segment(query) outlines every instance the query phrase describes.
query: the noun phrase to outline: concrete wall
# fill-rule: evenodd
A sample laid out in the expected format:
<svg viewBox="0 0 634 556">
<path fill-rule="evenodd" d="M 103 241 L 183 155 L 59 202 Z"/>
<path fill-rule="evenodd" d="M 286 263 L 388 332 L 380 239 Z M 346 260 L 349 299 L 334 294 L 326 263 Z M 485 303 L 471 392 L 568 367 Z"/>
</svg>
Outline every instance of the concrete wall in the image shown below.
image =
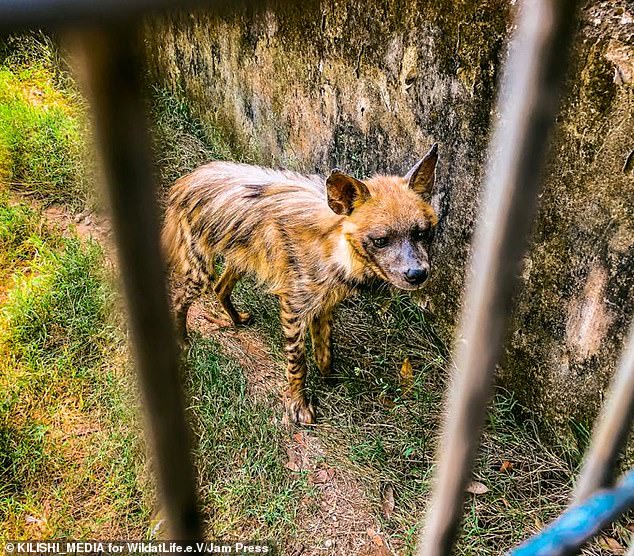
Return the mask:
<svg viewBox="0 0 634 556">
<path fill-rule="evenodd" d="M 148 22 L 146 33 L 153 81 L 183 97 L 210 137 L 219 132 L 244 158 L 260 164 L 323 172 L 337 166 L 361 177 L 376 172 L 403 172 L 436 140 L 440 145 L 441 159 L 433 202 L 442 219 L 433 252 L 434 279 L 427 291 L 429 310 L 440 333 L 450 340 L 459 306 L 473 228 L 478 214 L 479 186 L 495 89 L 511 18 L 509 1 L 371 0 L 364 2 L 326 0 L 293 8 L 273 2 L 258 10 L 242 8 L 234 15 L 213 16 L 203 13 L 186 13 Z M 533 245 L 528 256 L 501 379 L 523 404 L 538 411 L 544 420 L 568 432 L 570 420 L 583 423 L 595 415 L 634 308 L 632 289 L 634 262 L 634 172 L 622 166 L 634 143 L 633 86 L 634 30 L 631 7 L 618 2 L 594 2 L 583 11 L 566 100 L 558 121 Z"/>
</svg>

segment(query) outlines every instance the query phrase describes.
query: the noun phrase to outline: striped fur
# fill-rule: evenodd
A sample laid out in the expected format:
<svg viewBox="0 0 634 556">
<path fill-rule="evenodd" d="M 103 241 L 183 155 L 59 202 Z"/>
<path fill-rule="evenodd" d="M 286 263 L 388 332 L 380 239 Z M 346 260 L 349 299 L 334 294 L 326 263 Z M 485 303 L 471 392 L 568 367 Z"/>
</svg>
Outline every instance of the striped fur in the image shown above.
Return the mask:
<svg viewBox="0 0 634 556">
<path fill-rule="evenodd" d="M 371 234 L 408 234 L 412 227 L 428 230 L 436 225 L 436 217 L 430 206 L 424 202 L 411 177 L 376 176 L 363 183 L 337 171 L 326 181 L 321 177 L 227 162 L 212 162 L 179 179 L 170 191 L 163 232 L 163 245 L 178 288 L 173 302 L 179 333 L 185 339 L 187 311 L 192 302 L 213 284 L 220 303 L 235 324 L 245 324 L 250 315 L 235 310 L 230 297 L 235 284 L 245 274 L 253 275 L 280 299 L 281 321 L 286 342 L 287 374 L 289 385 L 288 414 L 295 423 L 314 423 L 314 409 L 305 396 L 306 365 L 304 339 L 307 332 L 311 332 L 317 365 L 323 376 L 329 376 L 331 369 L 330 332 L 334 305 L 353 292 L 358 284 L 375 274 L 399 287 L 412 288 L 390 269 L 395 260 L 412 260 L 414 250 L 428 267 L 426 246 L 416 251 L 409 240 L 398 240 L 405 246 L 380 249 L 369 245 Z M 218 279 L 214 269 L 216 256 L 224 257 L 224 272 Z M 358 195 L 355 187 L 364 187 L 365 196 Z"/>
</svg>

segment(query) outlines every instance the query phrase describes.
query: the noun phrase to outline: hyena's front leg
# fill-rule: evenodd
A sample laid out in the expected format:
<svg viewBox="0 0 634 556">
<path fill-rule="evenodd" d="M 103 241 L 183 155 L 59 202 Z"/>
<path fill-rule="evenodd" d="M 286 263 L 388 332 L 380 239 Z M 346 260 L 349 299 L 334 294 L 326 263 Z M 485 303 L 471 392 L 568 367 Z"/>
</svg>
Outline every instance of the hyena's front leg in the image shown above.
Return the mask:
<svg viewBox="0 0 634 556">
<path fill-rule="evenodd" d="M 312 405 L 308 401 L 306 396 L 305 387 L 307 370 L 305 352 L 305 342 L 306 324 L 304 320 L 286 299 L 281 299 L 281 321 L 285 339 L 285 349 L 287 360 L 287 367 L 286 374 L 289 385 L 289 397 L 286 410 L 290 420 L 298 424 L 310 424 L 315 422 L 315 413 Z"/>
<path fill-rule="evenodd" d="M 315 361 L 322 377 L 330 377 L 332 369 L 331 340 L 332 320 L 332 310 L 325 310 L 314 318 L 311 322 L 310 329 L 312 340 L 313 350 Z"/>
</svg>

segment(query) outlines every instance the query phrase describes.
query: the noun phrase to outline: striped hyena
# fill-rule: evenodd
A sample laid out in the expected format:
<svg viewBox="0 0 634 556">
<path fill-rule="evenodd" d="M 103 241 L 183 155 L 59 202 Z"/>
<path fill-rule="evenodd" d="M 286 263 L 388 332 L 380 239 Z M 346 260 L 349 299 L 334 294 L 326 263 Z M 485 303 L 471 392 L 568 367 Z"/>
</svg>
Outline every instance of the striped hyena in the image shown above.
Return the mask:
<svg viewBox="0 0 634 556">
<path fill-rule="evenodd" d="M 422 286 L 430 272 L 428 247 L 437 218 L 432 208 L 424 199 L 433 186 L 438 153 L 436 144 L 404 177 L 379 175 L 360 181 L 335 169 L 325 181 L 322 177 L 225 162 L 212 162 L 177 180 L 170 192 L 163 234 L 163 242 L 174 277 L 181 286 L 174 300 L 177 326 L 182 338 L 186 338 L 186 319 L 189 305 L 215 281 L 214 290 L 223 308 L 235 324 L 247 323 L 249 315 L 236 309 L 231 300 L 231 291 L 244 274 L 253 274 L 279 298 L 287 359 L 289 390 L 287 409 L 290 419 L 298 423 L 314 423 L 315 413 L 304 392 L 306 373 L 304 338 L 307 331 L 311 333 L 316 363 L 321 375 L 328 377 L 331 371 L 331 326 L 333 307 L 370 276 L 377 276 L 401 289 L 414 290 Z M 224 256 L 224 270 L 217 282 L 214 267 L 215 257 Z"/>
</svg>

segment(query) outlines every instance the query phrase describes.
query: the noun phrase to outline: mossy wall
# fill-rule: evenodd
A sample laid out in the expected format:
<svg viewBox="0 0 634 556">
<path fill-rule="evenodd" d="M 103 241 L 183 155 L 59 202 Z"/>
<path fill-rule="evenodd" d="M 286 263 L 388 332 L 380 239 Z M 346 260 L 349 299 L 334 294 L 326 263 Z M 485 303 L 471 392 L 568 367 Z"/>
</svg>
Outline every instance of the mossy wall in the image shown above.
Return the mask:
<svg viewBox="0 0 634 556">
<path fill-rule="evenodd" d="M 376 172 L 404 172 L 437 140 L 441 156 L 433 202 L 442 219 L 433 249 L 433 281 L 427 289 L 429 311 L 442 335 L 451 339 L 459 306 L 473 228 L 478 214 L 478 193 L 496 85 L 511 18 L 509 1 L 371 0 L 364 2 L 326 0 L 295 5 L 270 3 L 260 9 L 241 7 L 232 15 L 211 15 L 203 12 L 183 13 L 147 22 L 146 36 L 152 80 L 183 98 L 210 138 L 222 136 L 245 161 L 324 173 L 337 166 L 361 177 Z M 576 45 L 568 95 L 559 117 L 531 253 L 528 258 L 501 379 L 526 406 L 538 410 L 548 423 L 563 425 L 592 418 L 600 401 L 634 307 L 631 291 L 634 249 L 634 174 L 622 164 L 633 146 L 632 83 L 632 14 L 624 1 L 601 6 L 597 1 L 584 10 Z"/>
</svg>

